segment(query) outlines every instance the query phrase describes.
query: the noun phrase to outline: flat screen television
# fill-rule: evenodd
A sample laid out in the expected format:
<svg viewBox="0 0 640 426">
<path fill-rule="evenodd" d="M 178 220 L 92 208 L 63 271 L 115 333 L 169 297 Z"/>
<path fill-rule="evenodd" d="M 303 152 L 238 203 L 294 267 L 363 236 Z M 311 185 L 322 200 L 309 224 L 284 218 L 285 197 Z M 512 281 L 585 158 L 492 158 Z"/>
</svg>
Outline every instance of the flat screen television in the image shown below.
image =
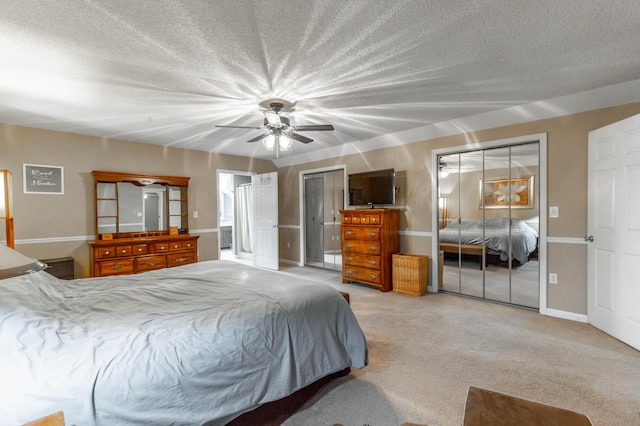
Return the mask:
<svg viewBox="0 0 640 426">
<path fill-rule="evenodd" d="M 348 175 L 349 206 L 373 206 L 391 205 L 395 204 L 395 173 L 394 169 L 379 170 L 352 174 Z"/>
</svg>

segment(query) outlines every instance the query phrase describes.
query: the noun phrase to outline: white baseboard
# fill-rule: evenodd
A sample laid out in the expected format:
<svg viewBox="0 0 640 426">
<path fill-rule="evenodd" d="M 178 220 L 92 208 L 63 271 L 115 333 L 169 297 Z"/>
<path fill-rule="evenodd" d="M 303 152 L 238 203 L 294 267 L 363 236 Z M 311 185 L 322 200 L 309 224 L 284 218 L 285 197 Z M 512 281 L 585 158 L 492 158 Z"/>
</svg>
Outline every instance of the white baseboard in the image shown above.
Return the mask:
<svg viewBox="0 0 640 426">
<path fill-rule="evenodd" d="M 588 323 L 588 317 L 587 315 L 570 312 L 547 308 L 545 314 L 546 315 L 559 318 L 571 320 L 584 323 Z"/>
</svg>

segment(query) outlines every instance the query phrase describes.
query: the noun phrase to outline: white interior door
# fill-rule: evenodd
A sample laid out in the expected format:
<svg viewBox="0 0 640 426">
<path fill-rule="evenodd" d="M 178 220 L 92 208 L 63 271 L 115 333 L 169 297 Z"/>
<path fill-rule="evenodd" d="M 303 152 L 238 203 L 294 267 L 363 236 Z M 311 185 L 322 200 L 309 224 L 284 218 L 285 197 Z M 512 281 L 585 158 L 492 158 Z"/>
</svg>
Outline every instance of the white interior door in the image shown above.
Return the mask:
<svg viewBox="0 0 640 426">
<path fill-rule="evenodd" d="M 588 317 L 590 323 L 620 340 L 640 350 L 640 268 L 640 172 L 640 114 L 589 133 L 589 187 L 588 228 L 593 240 L 588 249 Z"/>
<path fill-rule="evenodd" d="M 255 202 L 255 215 L 256 221 L 255 226 L 254 265 L 256 266 L 275 270 L 279 270 L 279 248 L 278 215 L 278 176 L 276 171 L 271 173 L 261 174 L 252 176 L 252 185 L 254 190 Z"/>
</svg>

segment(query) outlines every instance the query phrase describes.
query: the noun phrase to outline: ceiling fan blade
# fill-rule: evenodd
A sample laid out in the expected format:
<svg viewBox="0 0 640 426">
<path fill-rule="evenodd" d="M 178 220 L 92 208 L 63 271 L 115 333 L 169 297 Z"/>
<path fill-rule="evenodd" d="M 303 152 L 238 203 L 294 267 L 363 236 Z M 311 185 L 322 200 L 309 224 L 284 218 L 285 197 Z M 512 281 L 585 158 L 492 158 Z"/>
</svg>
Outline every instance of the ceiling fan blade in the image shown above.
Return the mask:
<svg viewBox="0 0 640 426">
<path fill-rule="evenodd" d="M 265 133 L 263 134 L 258 136 L 254 138 L 247 141 L 247 143 L 250 143 L 257 142 L 271 135 L 271 133 Z"/>
<path fill-rule="evenodd" d="M 233 128 L 252 129 L 263 129 L 263 127 L 255 127 L 239 126 L 235 126 L 219 125 L 215 125 L 215 127 L 226 128 Z"/>
<path fill-rule="evenodd" d="M 325 125 L 304 125 L 300 126 L 296 125 L 295 128 L 298 131 L 333 131 L 334 129 L 333 125 L 327 124 Z"/>
<path fill-rule="evenodd" d="M 289 138 L 306 144 L 311 142 L 314 140 L 307 137 L 298 134 L 296 133 L 289 132 L 285 133 L 285 136 Z"/>
</svg>

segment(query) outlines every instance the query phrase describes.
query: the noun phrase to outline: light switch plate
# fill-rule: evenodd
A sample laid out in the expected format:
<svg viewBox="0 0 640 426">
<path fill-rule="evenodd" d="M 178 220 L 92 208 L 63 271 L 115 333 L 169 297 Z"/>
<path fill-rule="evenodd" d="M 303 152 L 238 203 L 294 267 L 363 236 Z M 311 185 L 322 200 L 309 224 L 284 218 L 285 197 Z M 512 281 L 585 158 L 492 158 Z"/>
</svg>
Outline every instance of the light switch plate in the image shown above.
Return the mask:
<svg viewBox="0 0 640 426">
<path fill-rule="evenodd" d="M 558 218 L 559 216 L 559 207 L 557 206 L 551 206 L 549 212 L 549 216 L 552 218 Z"/>
</svg>

